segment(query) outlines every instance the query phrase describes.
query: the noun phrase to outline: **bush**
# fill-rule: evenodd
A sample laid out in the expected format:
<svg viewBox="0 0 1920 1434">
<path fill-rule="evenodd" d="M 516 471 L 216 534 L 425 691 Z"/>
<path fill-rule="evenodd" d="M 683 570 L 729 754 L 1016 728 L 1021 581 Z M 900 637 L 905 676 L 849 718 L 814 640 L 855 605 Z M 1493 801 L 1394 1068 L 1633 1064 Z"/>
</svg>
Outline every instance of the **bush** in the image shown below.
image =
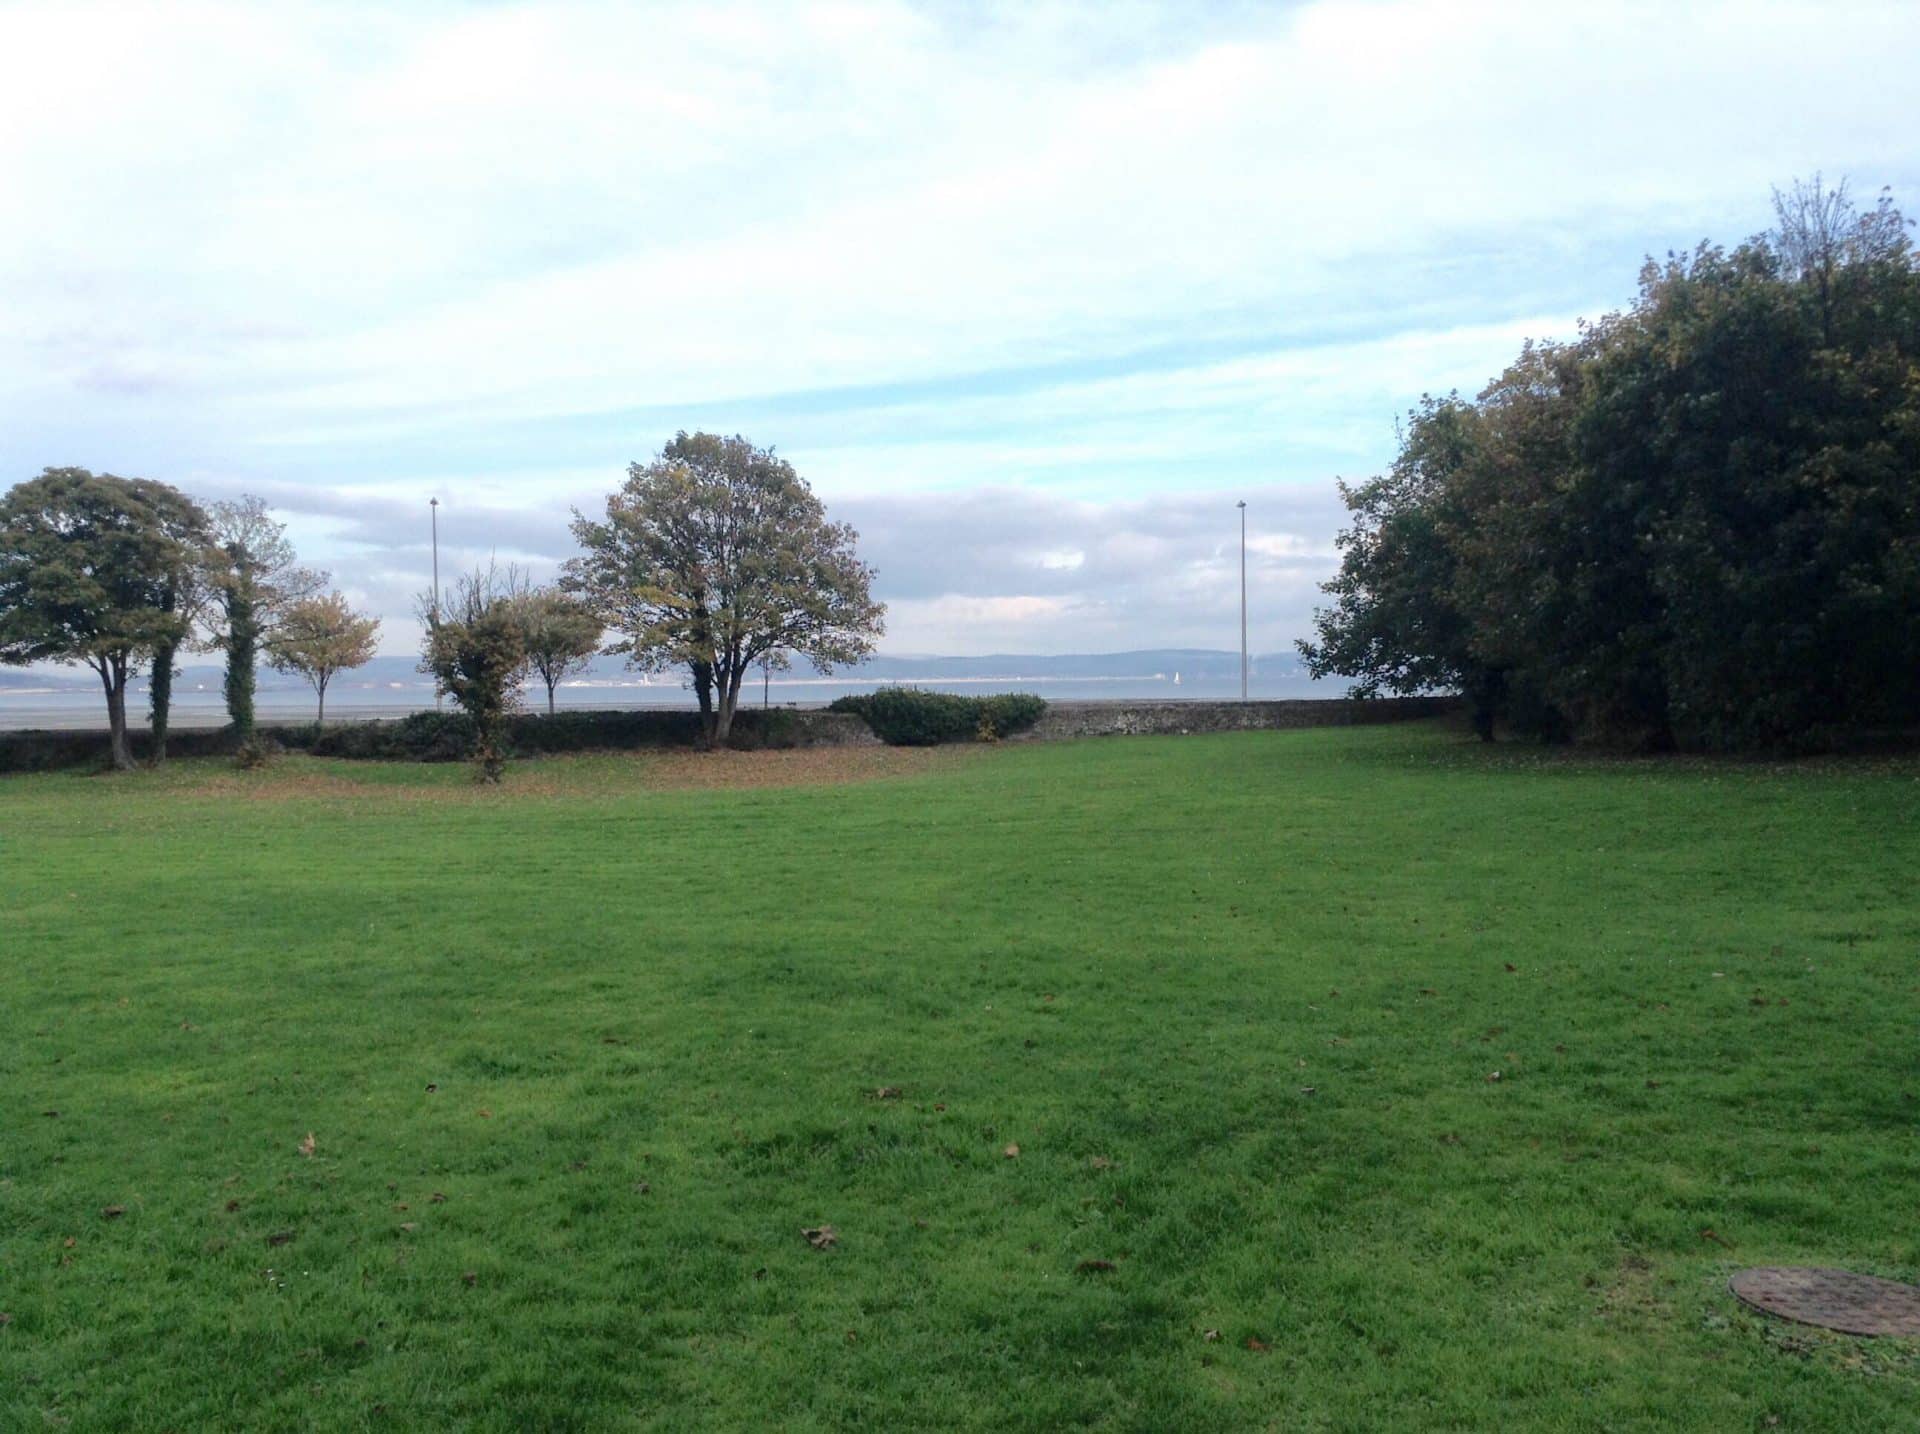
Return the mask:
<svg viewBox="0 0 1920 1434">
<path fill-rule="evenodd" d="M 1046 709 L 1045 701 L 1032 694 L 1001 694 L 980 698 L 901 687 L 883 687 L 869 694 L 842 697 L 831 703 L 828 710 L 859 715 L 876 735 L 890 745 L 922 746 L 976 740 L 994 740 L 1032 727 Z"/>
</svg>

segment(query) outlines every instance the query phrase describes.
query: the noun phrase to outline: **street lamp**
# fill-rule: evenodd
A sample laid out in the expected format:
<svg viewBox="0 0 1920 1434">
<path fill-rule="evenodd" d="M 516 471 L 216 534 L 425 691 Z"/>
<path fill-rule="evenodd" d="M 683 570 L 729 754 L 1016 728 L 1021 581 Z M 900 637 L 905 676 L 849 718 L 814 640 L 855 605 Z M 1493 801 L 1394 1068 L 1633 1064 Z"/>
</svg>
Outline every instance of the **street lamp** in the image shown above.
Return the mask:
<svg viewBox="0 0 1920 1434">
<path fill-rule="evenodd" d="M 1248 679 L 1249 669 L 1247 635 L 1246 537 L 1246 502 L 1242 499 L 1237 505 L 1240 512 L 1240 583 L 1241 615 L 1241 700 L 1245 704 L 1248 700 Z"/>
<path fill-rule="evenodd" d="M 430 616 L 433 627 L 438 628 L 440 596 L 438 578 L 437 543 L 437 510 L 440 500 L 435 496 L 430 499 L 430 515 L 432 538 L 432 597 Z M 435 704 L 436 712 L 441 710 L 442 703 L 438 680 L 435 681 Z"/>
</svg>

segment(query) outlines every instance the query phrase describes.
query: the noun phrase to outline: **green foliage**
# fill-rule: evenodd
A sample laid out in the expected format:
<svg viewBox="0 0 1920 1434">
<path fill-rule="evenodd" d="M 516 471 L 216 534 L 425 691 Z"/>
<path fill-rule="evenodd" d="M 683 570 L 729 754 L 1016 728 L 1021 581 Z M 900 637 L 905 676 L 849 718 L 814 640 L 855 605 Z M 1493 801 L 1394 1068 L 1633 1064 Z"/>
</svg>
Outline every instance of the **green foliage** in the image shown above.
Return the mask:
<svg viewBox="0 0 1920 1434">
<path fill-rule="evenodd" d="M 549 716 L 555 715 L 554 689 L 569 674 L 585 670 L 598 649 L 604 627 L 590 606 L 578 597 L 550 588 L 530 591 L 521 602 L 521 614 L 528 665 L 546 686 Z"/>
<path fill-rule="evenodd" d="M 1726 251 L 1711 246 L 1646 267 L 1634 306 L 1586 328 L 1573 344 L 1531 346 L 1472 403 L 1430 400 L 1411 415 L 1392 471 L 1344 492 L 1355 519 L 1314 640 L 1300 645 L 1310 672 L 1353 676 L 1359 693 L 1455 688 L 1473 697 L 1486 732 L 1496 713 L 1512 726 L 1548 737 L 1574 735 L 1651 748 L 1799 749 L 1843 743 L 1920 717 L 1920 266 L 1890 202 L 1858 215 L 1839 193 L 1811 189 L 1783 202 L 1781 231 Z"/>
<path fill-rule="evenodd" d="M 188 498 L 162 482 L 94 474 L 79 468 L 49 468 L 39 477 L 16 485 L 0 501 L 0 663 L 21 664 L 45 660 L 90 666 L 101 679 L 109 713 L 112 763 L 123 770 L 134 765 L 127 737 L 125 698 L 128 679 L 159 655 L 170 676 L 172 655 L 190 633 L 194 611 L 188 598 L 206 518 Z M 165 701 L 156 711 L 164 740 Z"/>
<path fill-rule="evenodd" d="M 213 536 L 209 560 L 209 581 L 215 645 L 225 652 L 224 695 L 230 722 L 237 739 L 244 744 L 253 732 L 257 664 L 262 642 L 295 603 L 314 596 L 325 584 L 327 575 L 298 567 L 293 549 L 262 498 L 245 496 L 235 501 L 215 504 L 211 509 Z"/>
<path fill-rule="evenodd" d="M 1045 700 L 1031 694 L 1003 694 L 975 697 L 929 691 L 908 687 L 882 687 L 869 694 L 844 696 L 831 703 L 828 710 L 859 715 L 879 738 L 891 745 L 920 746 L 976 740 L 996 740 L 1031 728 L 1045 712 Z"/>
<path fill-rule="evenodd" d="M 631 465 L 625 486 L 606 500 L 604 522 L 576 513 L 572 530 L 584 553 L 567 564 L 566 587 L 582 595 L 619 638 L 610 648 L 644 671 L 686 665 L 713 744 L 725 745 L 744 681 L 761 662 L 799 653 L 823 673 L 866 656 L 882 629 L 884 607 L 871 598 L 872 571 L 857 557 L 853 528 L 826 520 L 824 507 L 789 462 L 741 438 L 681 432 L 652 463 Z"/>
<path fill-rule="evenodd" d="M 471 752 L 479 782 L 498 783 L 506 760 L 505 729 L 507 719 L 520 705 L 520 683 L 528 667 L 526 610 L 529 590 L 517 567 L 498 568 L 491 565 L 459 578 L 451 607 L 442 612 L 435 594 L 422 599 L 425 634 L 421 670 L 433 676 L 439 691 L 456 702 L 471 725 Z"/>
<path fill-rule="evenodd" d="M 656 764 L 611 756 L 543 762 L 537 787 L 475 790 L 457 768 L 287 759 L 260 775 L 182 760 L 117 785 L 106 821 L 98 781 L 71 774 L 0 781 L 0 1053 L 7 1093 L 0 1110 L 0 1429 L 1144 1430 L 1863 1431 L 1912 1426 L 1920 1359 L 1911 1343 L 1834 1338 L 1744 1312 L 1725 1292 L 1732 1263 L 1833 1264 L 1913 1277 L 1913 954 L 1920 937 L 1918 762 L 1628 762 L 1463 742 L 1447 728 L 1374 727 L 1156 740 L 1017 744 L 878 782 L 761 790 L 659 790 Z M 798 1232 L 826 1222 L 840 1239 L 820 1253 Z"/>
</svg>

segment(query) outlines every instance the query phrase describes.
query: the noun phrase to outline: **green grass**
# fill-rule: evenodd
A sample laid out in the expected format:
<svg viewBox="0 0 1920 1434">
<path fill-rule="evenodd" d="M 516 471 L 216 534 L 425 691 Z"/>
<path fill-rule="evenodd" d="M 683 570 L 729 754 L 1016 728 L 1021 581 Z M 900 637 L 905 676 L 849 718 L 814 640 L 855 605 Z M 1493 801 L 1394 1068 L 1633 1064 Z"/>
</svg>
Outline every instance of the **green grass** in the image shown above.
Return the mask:
<svg viewBox="0 0 1920 1434">
<path fill-rule="evenodd" d="M 0 1333 L 0 1428 L 540 1428 L 1695 1429 L 1911 1427 L 1920 1349 L 1822 1334 L 1745 1314 L 1723 1289 L 1740 1264 L 1831 1263 L 1911 1279 L 1919 1270 L 1920 762 L 1759 765 L 1605 762 L 1478 745 L 1423 726 L 1005 747 L 867 784 L 732 791 L 657 790 L 648 758 L 559 759 L 516 767 L 504 792 L 473 792 L 458 769 L 288 761 L 264 775 L 191 764 L 125 779 L 58 775 L 0 780 Z M 819 1253 L 799 1233 L 826 1221 L 840 1239 Z"/>
</svg>

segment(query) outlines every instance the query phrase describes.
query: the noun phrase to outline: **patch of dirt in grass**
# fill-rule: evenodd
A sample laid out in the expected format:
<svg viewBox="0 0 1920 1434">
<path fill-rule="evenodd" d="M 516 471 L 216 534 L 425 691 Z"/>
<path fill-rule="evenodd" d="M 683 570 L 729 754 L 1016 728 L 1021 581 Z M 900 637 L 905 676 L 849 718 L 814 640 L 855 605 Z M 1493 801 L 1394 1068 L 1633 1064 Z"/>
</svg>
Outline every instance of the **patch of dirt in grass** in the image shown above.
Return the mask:
<svg viewBox="0 0 1920 1434">
<path fill-rule="evenodd" d="M 862 746 L 708 753 L 678 752 L 654 755 L 646 759 L 646 785 L 664 788 L 751 788 L 835 784 L 922 774 L 980 758 L 986 749 L 966 746 L 918 748 Z"/>
<path fill-rule="evenodd" d="M 356 799 L 436 803 L 605 793 L 610 763 L 618 770 L 614 784 L 652 789 L 753 789 L 853 783 L 934 772 L 983 757 L 988 748 L 952 746 L 935 748 L 840 747 L 709 753 L 683 751 L 530 758 L 510 762 L 502 786 L 487 787 L 461 779 L 417 783 L 361 778 L 337 765 L 324 768 L 285 758 L 267 772 L 224 772 L 201 776 L 194 784 L 195 795 L 263 802 Z M 453 769 L 464 779 L 465 767 Z"/>
</svg>

